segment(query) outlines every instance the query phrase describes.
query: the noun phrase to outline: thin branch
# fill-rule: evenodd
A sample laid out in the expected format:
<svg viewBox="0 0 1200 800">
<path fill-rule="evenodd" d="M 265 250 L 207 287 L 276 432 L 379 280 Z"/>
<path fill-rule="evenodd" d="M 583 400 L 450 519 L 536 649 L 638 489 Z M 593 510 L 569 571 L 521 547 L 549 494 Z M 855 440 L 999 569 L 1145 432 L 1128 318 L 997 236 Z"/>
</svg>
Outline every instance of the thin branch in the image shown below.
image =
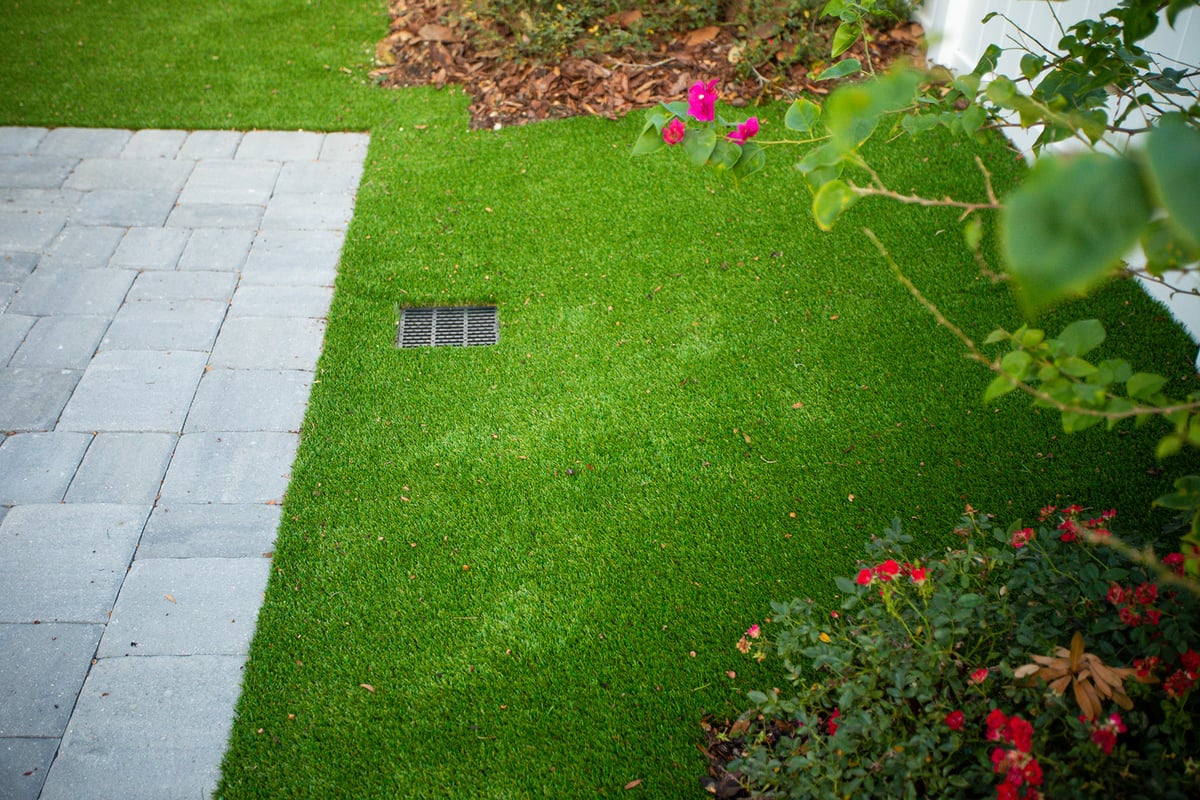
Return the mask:
<svg viewBox="0 0 1200 800">
<path fill-rule="evenodd" d="M 895 200 L 899 202 L 929 207 L 943 207 L 963 209 L 962 219 L 974 212 L 982 210 L 999 210 L 1003 208 L 1002 204 L 991 199 L 987 202 L 981 203 L 974 203 L 954 200 L 948 197 L 940 199 L 927 198 L 913 194 L 903 195 L 895 191 L 880 187 L 865 187 L 848 181 L 849 188 L 857 194 L 864 196 L 880 196 Z"/>
<path fill-rule="evenodd" d="M 1200 411 L 1200 401 L 1161 406 L 1134 406 L 1124 411 L 1108 411 L 1069 405 L 1036 388 L 1014 377 L 1002 369 L 999 360 L 987 357 L 969 336 L 945 317 L 937 306 L 925 296 L 901 270 L 885 247 L 869 228 L 863 228 L 863 232 L 874 244 L 891 268 L 897 279 L 934 318 L 940 325 L 948 330 L 963 343 L 967 350 L 966 358 L 982 364 L 998 375 L 1003 376 L 1016 388 L 1044 404 L 1063 413 L 1069 412 L 1116 421 L 1128 418 L 1149 415 L 1167 416 L 1180 411 L 1193 412 Z"/>
<path fill-rule="evenodd" d="M 1100 536 L 1089 534 L 1086 539 L 1092 544 L 1111 548 L 1130 560 L 1155 572 L 1159 581 L 1187 590 L 1196 596 L 1200 596 L 1200 582 L 1185 575 L 1179 575 L 1166 566 L 1157 558 L 1152 547 L 1137 548 L 1127 544 L 1114 535 Z"/>
<path fill-rule="evenodd" d="M 1131 277 L 1160 285 L 1170 291 L 1173 295 L 1180 294 L 1200 297 L 1200 289 L 1196 288 L 1185 288 L 1174 285 L 1166 281 L 1164 277 L 1158 276 L 1141 269 L 1126 270 L 1126 274 Z"/>
</svg>

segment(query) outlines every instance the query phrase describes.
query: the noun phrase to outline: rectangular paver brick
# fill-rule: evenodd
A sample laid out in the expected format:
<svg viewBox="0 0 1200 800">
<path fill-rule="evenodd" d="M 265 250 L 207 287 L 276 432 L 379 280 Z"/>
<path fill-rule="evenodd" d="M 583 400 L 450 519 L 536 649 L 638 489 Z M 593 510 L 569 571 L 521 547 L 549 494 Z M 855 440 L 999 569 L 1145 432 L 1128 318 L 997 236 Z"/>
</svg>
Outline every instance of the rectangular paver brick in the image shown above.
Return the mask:
<svg viewBox="0 0 1200 800">
<path fill-rule="evenodd" d="M 187 139 L 180 149 L 178 157 L 196 160 L 208 158 L 218 158 L 233 159 L 244 134 L 234 131 L 194 131 L 189 133 Z"/>
<path fill-rule="evenodd" d="M 332 286 L 336 278 L 344 234 L 336 231 L 260 231 L 250 251 L 243 270 L 243 284 L 303 286 L 307 285 Z"/>
<path fill-rule="evenodd" d="M 345 231 L 353 214 L 354 200 L 353 195 L 304 193 L 300 194 L 277 194 L 269 201 L 260 226 L 265 230 L 322 230 Z"/>
<path fill-rule="evenodd" d="M 69 221 L 48 249 L 44 264 L 48 266 L 77 269 L 106 267 L 126 231 L 123 227 L 89 226 L 74 225 Z"/>
<path fill-rule="evenodd" d="M 9 252 L 0 254 L 0 281 L 20 284 L 33 270 L 39 262 L 39 255 L 31 252 Z"/>
<path fill-rule="evenodd" d="M 233 296 L 229 314 L 234 317 L 277 316 L 303 316 L 317 318 L 327 318 L 330 308 L 333 291 L 332 286 L 275 286 L 248 284 L 239 287 Z"/>
<path fill-rule="evenodd" d="M 255 558 L 140 558 L 134 561 L 122 587 L 98 651 L 99 657 L 175 655 L 234 655 L 248 652 L 262 595 L 266 588 L 271 560 L 260 555 Z"/>
<path fill-rule="evenodd" d="M 135 131 L 129 141 L 121 152 L 121 158 L 133 159 L 156 158 L 175 158 L 188 137 L 187 131 L 181 130 L 148 129 Z"/>
<path fill-rule="evenodd" d="M 88 676 L 57 757 L 46 780 L 40 800 L 73 800 L 94 796 L 95 787 L 103 787 L 105 796 L 125 800 L 195 800 L 210 797 L 216 788 L 220 763 L 227 745 L 234 707 L 241 685 L 243 656 L 146 657 L 101 659 Z"/>
<path fill-rule="evenodd" d="M 0 785 L 8 794 L 1 795 L 7 800 L 38 800 L 45 779 L 58 748 L 59 738 L 0 738 Z"/>
<path fill-rule="evenodd" d="M 171 299 L 167 300 L 151 300 L 125 303 L 108 328 L 101 345 L 102 351 L 193 351 L 207 354 L 212 348 L 228 309 L 227 302 L 204 300 Z"/>
<path fill-rule="evenodd" d="M 135 302 L 161 300 L 210 300 L 228 303 L 232 297 L 237 283 L 237 275 L 227 272 L 193 270 L 176 272 L 146 272 L 138 276 L 128 294 L 128 302 Z"/>
<path fill-rule="evenodd" d="M 49 369 L 83 370 L 91 360 L 110 321 L 108 317 L 73 315 L 39 317 L 37 322 L 28 333 L 24 342 L 10 360 L 10 366 Z"/>
<path fill-rule="evenodd" d="M 83 225 L 106 225 L 132 227 L 137 226 L 160 226 L 166 221 L 176 202 L 177 193 L 170 191 L 144 190 L 103 189 L 85 193 L 71 219 L 75 223 Z"/>
<path fill-rule="evenodd" d="M 288 161 L 299 161 L 316 160 L 319 156 L 324 140 L 324 135 L 312 132 L 266 131 L 253 131 L 245 134 L 236 154 L 236 159 Z"/>
<path fill-rule="evenodd" d="M 298 443 L 298 435 L 278 432 L 207 432 L 185 434 L 181 437 L 162 487 L 161 501 L 166 504 L 189 503 L 277 503 L 282 501 L 288 482 Z"/>
<path fill-rule="evenodd" d="M 189 238 L 189 231 L 185 229 L 169 229 L 158 227 L 134 227 L 126 232 L 110 261 L 113 266 L 139 269 L 174 270 Z"/>
<path fill-rule="evenodd" d="M 0 313 L 0 367 L 7 365 L 10 358 L 22 344 L 27 334 L 39 318 L 32 316 L 19 315 L 15 313 Z"/>
<path fill-rule="evenodd" d="M 13 252 L 41 252 L 51 243 L 63 228 L 68 218 L 67 212 L 59 210 L 34 210 L 22 212 L 11 212 L 0 209 L 0 251 Z"/>
<path fill-rule="evenodd" d="M 5 126 L 0 128 L 0 155 L 22 155 L 31 154 L 48 132 L 48 128 L 34 127 L 23 127 Z"/>
<path fill-rule="evenodd" d="M 283 165 L 275 186 L 275 195 L 292 194 L 332 194 L 353 195 L 357 192 L 362 168 L 338 162 L 290 162 Z"/>
<path fill-rule="evenodd" d="M 334 132 L 326 135 L 319 158 L 323 161 L 348 161 L 361 163 L 365 161 L 370 139 L 369 134 Z"/>
<path fill-rule="evenodd" d="M 285 370 L 310 369 L 315 365 L 322 349 L 324 332 L 326 324 L 324 320 L 304 317 L 231 317 L 225 321 L 212 351 L 211 366 L 238 369 L 281 369 Z"/>
<path fill-rule="evenodd" d="M 192 232 L 190 238 L 177 266 L 179 270 L 226 271 L 236 272 L 241 269 L 256 235 L 255 229 L 196 228 Z"/>
<path fill-rule="evenodd" d="M 84 269 L 80 270 L 49 266 L 42 264 L 24 282 L 19 293 L 10 306 L 10 312 L 41 316 L 60 314 L 71 314 L 112 317 L 120 307 L 136 275 L 133 270 L 106 269 Z"/>
<path fill-rule="evenodd" d="M 0 186 L 8 188 L 36 188 L 57 189 L 61 187 L 80 159 L 72 157 L 45 157 L 24 155 L 0 156 Z"/>
<path fill-rule="evenodd" d="M 181 351 L 176 352 L 125 351 L 112 350 L 99 353 L 88 367 L 60 418 L 59 430 L 108 431 L 180 432 L 188 409 L 206 362 L 206 353 Z"/>
<path fill-rule="evenodd" d="M 40 155 L 87 157 L 116 157 L 131 139 L 132 134 L 129 130 L 80 128 L 64 127 L 50 130 L 39 144 L 36 153 Z"/>
<path fill-rule="evenodd" d="M 188 416 L 184 432 L 223 431 L 265 431 L 298 432 L 302 425 L 314 374 L 309 371 L 290 370 L 214 369 L 204 373 Z"/>
<path fill-rule="evenodd" d="M 62 500 L 92 440 L 91 433 L 49 432 L 31 432 L 8 436 L 0 446 L 0 505 L 13 505 L 25 503 L 56 503 Z"/>
<path fill-rule="evenodd" d="M 138 558 L 259 557 L 272 553 L 281 514 L 281 506 L 264 504 L 160 503 L 155 508 L 147 524 L 138 548 Z"/>
<path fill-rule="evenodd" d="M 24 623 L 38 621 L 105 623 L 126 573 L 150 510 L 149 506 L 89 504 L 31 504 L 14 507 L 0 524 L 0 584 L 7 588 L 0 602 L 0 621 Z"/>
<path fill-rule="evenodd" d="M 65 497 L 67 503 L 109 503 L 143 505 L 152 505 L 155 501 L 177 441 L 177 435 L 164 433 L 99 433 L 95 437 L 78 468 Z"/>
<path fill-rule="evenodd" d="M 192 228 L 236 228 L 254 230 L 259 227 L 265 207 L 261 205 L 243 204 L 181 203 L 175 206 L 166 222 L 167 227 Z"/>
<path fill-rule="evenodd" d="M 98 624 L 45 623 L 35 624 L 0 623 L 0 737 L 62 736 L 105 627 Z M 4 776 L 0 775 L 0 787 L 5 785 Z"/>
<path fill-rule="evenodd" d="M 157 158 L 136 160 L 127 158 L 84 158 L 75 168 L 63 184 L 64 188 L 86 191 L 103 190 L 124 190 L 180 192 L 195 166 L 193 161 Z"/>
<path fill-rule="evenodd" d="M 242 204 L 265 205 L 272 195 L 280 170 L 280 163 L 270 161 L 226 160 L 204 160 L 197 163 L 179 198 L 180 203 L 188 203 L 237 205 Z"/>
<path fill-rule="evenodd" d="M 78 370 L 9 367 L 0 369 L 0 430 L 11 431 L 48 431 L 54 428 L 66 404 L 83 373 Z"/>
</svg>

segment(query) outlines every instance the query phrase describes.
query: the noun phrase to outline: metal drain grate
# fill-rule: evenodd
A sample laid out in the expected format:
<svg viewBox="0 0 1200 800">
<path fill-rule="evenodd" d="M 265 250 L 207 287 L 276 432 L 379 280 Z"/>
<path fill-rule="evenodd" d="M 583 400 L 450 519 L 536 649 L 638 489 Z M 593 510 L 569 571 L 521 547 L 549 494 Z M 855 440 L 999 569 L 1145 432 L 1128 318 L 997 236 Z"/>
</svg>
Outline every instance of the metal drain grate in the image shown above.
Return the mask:
<svg viewBox="0 0 1200 800">
<path fill-rule="evenodd" d="M 401 310 L 397 342 L 397 347 L 483 346 L 496 344 L 499 339 L 498 309 L 493 306 L 476 306 L 472 307 L 435 307 L 405 308 Z"/>
</svg>

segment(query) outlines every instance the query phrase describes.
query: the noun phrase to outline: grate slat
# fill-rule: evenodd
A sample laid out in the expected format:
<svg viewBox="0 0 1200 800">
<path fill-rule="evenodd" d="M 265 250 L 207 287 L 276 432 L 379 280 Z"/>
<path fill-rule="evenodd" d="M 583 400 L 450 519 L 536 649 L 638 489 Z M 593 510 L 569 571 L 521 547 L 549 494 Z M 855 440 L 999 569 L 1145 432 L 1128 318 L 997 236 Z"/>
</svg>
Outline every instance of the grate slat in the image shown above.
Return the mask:
<svg viewBox="0 0 1200 800">
<path fill-rule="evenodd" d="M 457 307 L 425 307 L 405 308 L 401 310 L 396 344 L 400 348 L 421 347 L 470 346 L 484 346 L 496 344 L 499 339 L 498 309 L 494 306 L 461 306 Z"/>
</svg>

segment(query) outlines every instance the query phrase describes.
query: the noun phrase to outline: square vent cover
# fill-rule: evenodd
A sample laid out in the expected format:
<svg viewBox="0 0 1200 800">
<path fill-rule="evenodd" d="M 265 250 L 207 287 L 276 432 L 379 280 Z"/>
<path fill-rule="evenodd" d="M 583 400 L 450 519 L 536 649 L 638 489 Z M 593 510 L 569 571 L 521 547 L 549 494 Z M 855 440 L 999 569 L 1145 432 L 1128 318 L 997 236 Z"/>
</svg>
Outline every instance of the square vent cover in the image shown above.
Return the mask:
<svg viewBox="0 0 1200 800">
<path fill-rule="evenodd" d="M 396 345 L 401 348 L 457 346 L 481 346 L 497 344 L 499 337 L 498 309 L 494 306 L 474 306 L 470 307 L 413 307 L 401 309 Z"/>
</svg>

